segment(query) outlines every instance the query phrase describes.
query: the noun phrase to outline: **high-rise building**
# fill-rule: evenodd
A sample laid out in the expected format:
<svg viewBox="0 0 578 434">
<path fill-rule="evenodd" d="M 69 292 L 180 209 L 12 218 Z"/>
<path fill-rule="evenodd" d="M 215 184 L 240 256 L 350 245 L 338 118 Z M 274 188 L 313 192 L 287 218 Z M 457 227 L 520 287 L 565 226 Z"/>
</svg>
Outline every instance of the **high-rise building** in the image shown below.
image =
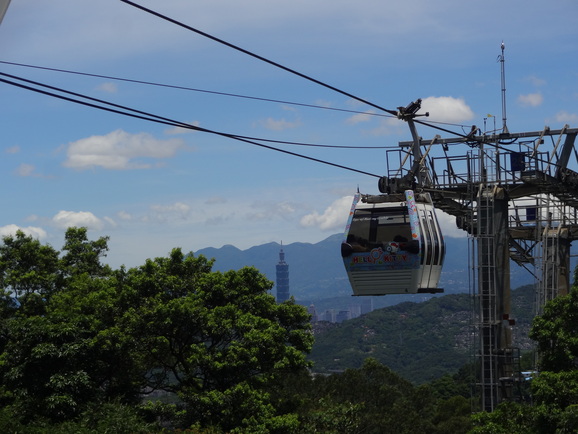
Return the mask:
<svg viewBox="0 0 578 434">
<path fill-rule="evenodd" d="M 289 288 L 289 265 L 285 261 L 285 255 L 282 247 L 279 254 L 279 262 L 276 266 L 276 282 L 277 302 L 281 303 L 289 299 L 290 295 Z"/>
<path fill-rule="evenodd" d="M 373 297 L 364 297 L 362 301 L 361 312 L 361 314 L 365 314 L 373 311 Z"/>
<path fill-rule="evenodd" d="M 356 318 L 360 316 L 361 314 L 361 305 L 359 304 L 353 304 L 355 305 L 350 305 L 349 309 L 351 316 L 351 318 Z"/>
<path fill-rule="evenodd" d="M 340 323 L 347 320 L 351 319 L 351 315 L 350 311 L 346 310 L 342 311 L 339 311 L 336 316 L 336 322 Z"/>
<path fill-rule="evenodd" d="M 311 322 L 317 322 L 318 320 L 318 316 L 314 304 L 311 304 L 308 309 L 308 312 L 311 316 Z"/>
<path fill-rule="evenodd" d="M 325 311 L 324 316 L 324 320 L 328 322 L 335 323 L 336 321 L 336 313 L 334 309 L 329 309 Z"/>
</svg>

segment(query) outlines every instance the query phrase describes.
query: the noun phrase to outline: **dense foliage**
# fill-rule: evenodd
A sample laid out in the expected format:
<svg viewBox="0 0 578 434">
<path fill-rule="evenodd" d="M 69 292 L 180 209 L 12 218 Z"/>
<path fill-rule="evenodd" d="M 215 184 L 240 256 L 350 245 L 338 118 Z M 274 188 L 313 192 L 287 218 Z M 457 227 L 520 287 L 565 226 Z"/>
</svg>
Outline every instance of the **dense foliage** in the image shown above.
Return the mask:
<svg viewBox="0 0 578 434">
<path fill-rule="evenodd" d="M 304 368 L 308 365 L 305 356 L 312 344 L 308 313 L 293 302 L 278 304 L 268 292 L 273 285 L 252 267 L 224 273 L 211 272 L 212 262 L 201 256 L 185 255 L 175 248 L 168 258 L 156 258 L 137 268 L 113 270 L 99 262 L 108 249 L 106 237 L 89 242 L 86 229 L 71 228 L 67 232 L 62 252 L 20 233 L 5 238 L 0 250 L 0 391 L 0 424 L 3 432 L 20 430 L 19 426 L 27 425 L 27 430 L 58 425 L 60 430 L 72 423 L 77 424 L 70 430 L 95 430 L 105 421 L 115 426 L 110 431 L 119 432 L 132 420 L 126 431 L 151 431 L 150 422 L 161 422 L 170 427 L 214 427 L 228 432 L 289 431 L 296 426 L 296 415 L 278 413 L 265 389 L 275 378 Z M 173 404 L 165 404 L 146 398 L 153 394 Z"/>
<path fill-rule="evenodd" d="M 349 369 L 341 374 L 314 377 L 312 385 L 301 394 L 302 403 L 300 412 L 302 417 L 304 433 L 378 433 L 389 432 L 401 434 L 405 433 L 457 434 L 467 432 L 471 425 L 470 421 L 471 407 L 469 399 L 462 396 L 455 396 L 448 398 L 439 397 L 436 387 L 423 385 L 416 387 L 374 359 L 368 357 L 360 369 Z"/>
<path fill-rule="evenodd" d="M 542 315 L 536 317 L 533 322 L 530 336 L 536 343 L 536 347 L 539 355 L 538 370 L 532 380 L 531 389 L 532 405 L 510 402 L 500 404 L 493 413 L 481 413 L 476 415 L 474 433 L 480 434 L 493 433 L 578 433 L 578 287 L 575 283 L 568 295 L 558 297 L 546 304 Z"/>
<path fill-rule="evenodd" d="M 310 357 L 318 372 L 333 372 L 350 368 L 360 368 L 366 358 L 372 357 L 417 384 L 433 380 L 447 373 L 454 372 L 470 360 L 469 352 L 471 325 L 470 301 L 467 294 L 459 294 L 430 299 L 423 303 L 404 303 L 378 310 L 339 325 L 316 335 L 316 342 Z"/>
</svg>

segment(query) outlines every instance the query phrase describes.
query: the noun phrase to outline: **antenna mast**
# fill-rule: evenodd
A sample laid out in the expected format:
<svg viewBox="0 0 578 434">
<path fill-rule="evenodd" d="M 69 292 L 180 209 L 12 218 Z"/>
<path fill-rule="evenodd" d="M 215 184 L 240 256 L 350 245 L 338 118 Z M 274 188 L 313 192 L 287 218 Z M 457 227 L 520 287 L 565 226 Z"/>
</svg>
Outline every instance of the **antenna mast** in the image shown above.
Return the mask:
<svg viewBox="0 0 578 434">
<path fill-rule="evenodd" d="M 509 134 L 507 126 L 506 115 L 506 98 L 505 75 L 505 58 L 504 54 L 505 46 L 504 42 L 502 40 L 501 47 L 501 55 L 499 56 L 499 60 L 501 64 L 501 80 L 502 110 L 502 114 L 503 126 L 502 133 Z"/>
</svg>

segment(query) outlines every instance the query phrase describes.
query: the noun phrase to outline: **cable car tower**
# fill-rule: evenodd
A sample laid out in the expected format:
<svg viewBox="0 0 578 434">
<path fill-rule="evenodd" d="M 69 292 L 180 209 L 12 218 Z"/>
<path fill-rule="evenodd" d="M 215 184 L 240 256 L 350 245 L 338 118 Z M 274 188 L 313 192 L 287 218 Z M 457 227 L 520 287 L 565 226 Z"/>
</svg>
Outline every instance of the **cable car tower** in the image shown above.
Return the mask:
<svg viewBox="0 0 578 434">
<path fill-rule="evenodd" d="M 476 358 L 477 382 L 483 411 L 492 411 L 501 401 L 514 399 L 514 384 L 520 380 L 519 351 L 512 343 L 512 327 L 516 322 L 511 318 L 510 265 L 512 261 L 530 271 L 536 279 L 535 313 L 539 314 L 547 301 L 568 293 L 570 285 L 570 245 L 578 236 L 578 173 L 568 166 L 578 167 L 578 153 L 573 149 L 578 131 L 566 125 L 560 130 L 545 129 L 533 132 L 511 133 L 506 124 L 504 43 L 501 47 L 502 111 L 502 130 L 482 131 L 474 125 L 469 133 L 456 138 L 443 139 L 438 135 L 428 141 L 419 137 L 416 129 L 421 103 L 419 99 L 405 107 L 398 107 L 397 117 L 408 123 L 413 139 L 408 142 L 400 142 L 397 149 L 388 150 L 386 155 L 387 175 L 379 180 L 380 196 L 362 195 L 362 204 L 358 205 L 359 193 L 355 197 L 342 248 L 342 255 L 355 295 L 381 295 L 395 293 L 441 292 L 436 286 L 439 274 L 424 285 L 422 277 L 429 273 L 434 276 L 443 261 L 444 245 L 440 235 L 435 242 L 437 221 L 433 207 L 455 217 L 457 226 L 467 232 L 470 245 L 470 292 L 473 297 L 473 347 Z M 387 231 L 411 231 L 414 241 L 397 243 Z M 413 211 L 419 218 L 410 225 L 414 192 L 416 198 L 422 196 L 422 211 Z M 356 251 L 356 240 L 369 233 L 370 246 L 364 244 Z M 388 255 L 378 266 L 373 260 L 382 258 L 381 254 Z M 439 252 L 438 261 L 423 257 L 436 257 L 436 248 Z M 392 268 L 386 264 L 398 261 Z M 399 250 L 405 252 L 400 260 Z"/>
<path fill-rule="evenodd" d="M 503 125 L 501 130 L 481 131 L 474 126 L 469 134 L 456 138 L 444 139 L 438 136 L 426 141 L 417 135 L 414 116 L 419 108 L 420 99 L 410 105 L 411 110 L 400 109 L 400 118 L 408 122 L 414 140 L 400 143 L 398 149 L 387 151 L 387 176 L 380 180 L 380 189 L 394 190 L 400 179 L 415 176 L 416 192 L 429 192 L 436 208 L 456 217 L 456 225 L 467 232 L 470 243 L 471 292 L 474 300 L 474 345 L 478 371 L 477 380 L 483 410 L 492 411 L 499 402 L 513 398 L 514 383 L 518 380 L 519 351 L 513 347 L 511 330 L 515 323 L 510 314 L 510 261 L 533 272 L 536 279 L 535 313 L 541 313 L 544 304 L 560 295 L 567 294 L 570 286 L 570 245 L 578 236 L 578 172 L 568 167 L 571 162 L 574 168 L 578 160 L 574 145 L 578 131 L 566 125 L 561 130 L 552 130 L 548 127 L 536 132 L 510 133 L 506 125 L 504 69 L 504 43 L 499 59 L 502 67 L 502 95 Z"/>
</svg>

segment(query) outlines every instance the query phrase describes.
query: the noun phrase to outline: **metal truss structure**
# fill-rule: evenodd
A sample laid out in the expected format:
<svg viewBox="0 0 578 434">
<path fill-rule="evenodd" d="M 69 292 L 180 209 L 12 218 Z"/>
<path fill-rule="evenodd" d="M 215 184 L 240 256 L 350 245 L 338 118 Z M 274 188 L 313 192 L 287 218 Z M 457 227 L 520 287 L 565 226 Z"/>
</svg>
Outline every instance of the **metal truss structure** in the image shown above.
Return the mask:
<svg viewBox="0 0 578 434">
<path fill-rule="evenodd" d="M 511 134 L 505 127 L 500 134 L 482 134 L 475 127 L 467 136 L 445 140 L 439 136 L 425 141 L 417 135 L 414 120 L 416 109 L 407 114 L 401 107 L 399 117 L 408 122 L 414 141 L 399 143 L 399 148 L 387 152 L 387 176 L 380 180 L 380 191 L 391 192 L 406 188 L 413 182 L 412 188 L 429 192 L 437 209 L 456 217 L 457 226 L 467 232 L 472 246 L 470 258 L 474 316 L 475 353 L 478 360 L 478 380 L 482 409 L 491 412 L 500 401 L 511 399 L 519 371 L 516 367 L 519 351 L 513 346 L 511 328 L 514 324 L 510 309 L 510 261 L 528 269 L 537 279 L 535 311 L 539 314 L 546 302 L 568 292 L 570 285 L 570 245 L 578 236 L 578 173 L 568 167 L 578 167 L 578 152 L 573 148 L 578 130 L 566 126 L 560 130 L 551 130 L 547 127 L 541 131 Z"/>
</svg>

